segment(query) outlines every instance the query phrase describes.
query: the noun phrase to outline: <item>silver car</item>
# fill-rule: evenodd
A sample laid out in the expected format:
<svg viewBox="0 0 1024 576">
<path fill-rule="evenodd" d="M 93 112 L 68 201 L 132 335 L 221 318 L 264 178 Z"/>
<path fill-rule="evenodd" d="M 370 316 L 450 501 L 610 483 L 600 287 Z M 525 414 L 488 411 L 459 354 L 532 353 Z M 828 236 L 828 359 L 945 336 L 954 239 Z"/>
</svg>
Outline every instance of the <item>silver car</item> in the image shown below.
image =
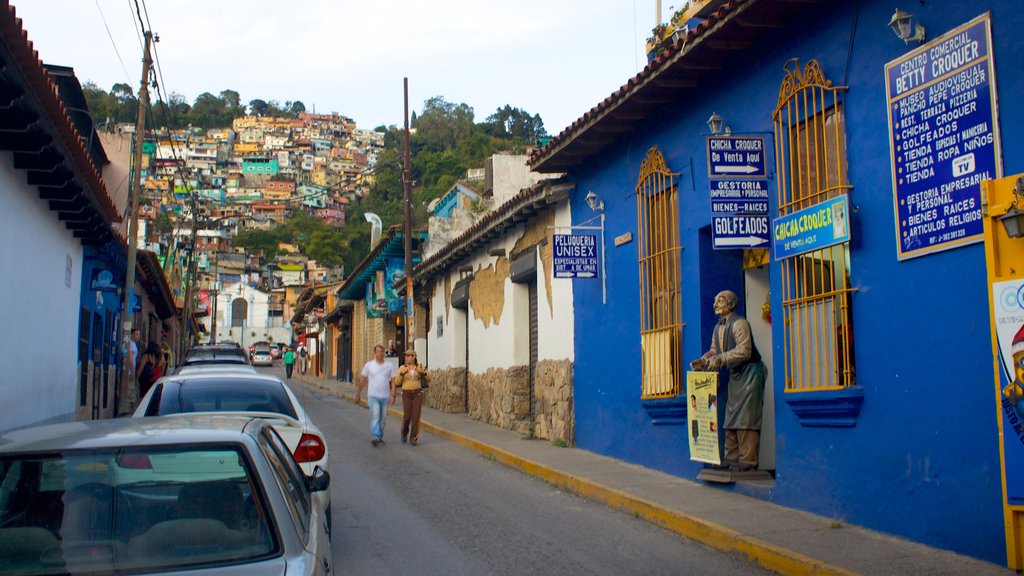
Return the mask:
<svg viewBox="0 0 1024 576">
<path fill-rule="evenodd" d="M 238 368 L 208 366 L 199 372 L 177 374 L 165 377 L 156 382 L 141 400 L 133 416 L 142 417 L 209 412 L 241 414 L 269 419 L 306 475 L 311 475 L 316 467 L 328 470 L 329 451 L 323 434 L 311 420 L 293 391 L 278 377 L 268 374 L 245 372 Z M 316 503 L 330 512 L 329 492 L 322 492 L 315 496 Z"/>
<path fill-rule="evenodd" d="M 331 547 L 324 510 L 313 503 L 312 493 L 328 490 L 330 477 L 322 468 L 309 477 L 301 472 L 279 435 L 265 419 L 216 415 L 191 415 L 157 419 L 137 418 L 68 423 L 17 430 L 0 436 L 0 573 L 17 575 L 60 574 L 142 574 L 161 573 L 217 575 L 328 575 L 331 569 Z"/>
</svg>

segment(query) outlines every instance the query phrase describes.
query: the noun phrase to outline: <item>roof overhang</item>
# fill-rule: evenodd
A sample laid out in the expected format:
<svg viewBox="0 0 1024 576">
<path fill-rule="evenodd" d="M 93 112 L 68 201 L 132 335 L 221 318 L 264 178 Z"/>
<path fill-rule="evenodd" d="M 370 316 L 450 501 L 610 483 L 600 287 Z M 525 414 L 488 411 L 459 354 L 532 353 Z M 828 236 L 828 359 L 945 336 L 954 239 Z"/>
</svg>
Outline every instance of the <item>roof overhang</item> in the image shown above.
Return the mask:
<svg viewBox="0 0 1024 576">
<path fill-rule="evenodd" d="M 85 244 L 99 244 L 116 238 L 110 222 L 120 222 L 120 217 L 107 192 L 97 167 L 59 94 L 57 85 L 47 73 L 31 45 L 13 7 L 4 1 L 0 9 L 0 149 L 13 153 L 15 169 L 26 172 L 28 184 L 37 188 L 39 196 L 74 235 Z M 69 78 L 64 78 L 65 90 L 70 90 L 72 84 Z"/>
<path fill-rule="evenodd" d="M 357 265 L 349 276 L 338 289 L 337 294 L 339 298 L 347 300 L 358 300 L 364 297 L 365 286 L 379 270 L 384 270 L 387 266 L 388 259 L 394 257 L 404 257 L 404 233 L 397 227 L 392 227 L 377 243 L 366 257 Z M 413 251 L 416 252 L 418 244 L 426 239 L 427 235 L 425 232 L 412 232 Z M 414 257 L 413 264 L 418 263 L 418 258 Z"/>
<path fill-rule="evenodd" d="M 824 0 L 729 0 L 707 15 L 706 21 L 688 32 L 686 36 L 661 52 L 642 71 L 564 130 L 545 146 L 533 152 L 528 162 L 532 170 L 541 173 L 564 173 L 590 160 L 637 126 L 660 116 L 686 96 L 711 87 L 707 78 L 709 73 L 724 70 L 756 48 L 759 38 L 786 26 L 797 13 Z"/>
</svg>

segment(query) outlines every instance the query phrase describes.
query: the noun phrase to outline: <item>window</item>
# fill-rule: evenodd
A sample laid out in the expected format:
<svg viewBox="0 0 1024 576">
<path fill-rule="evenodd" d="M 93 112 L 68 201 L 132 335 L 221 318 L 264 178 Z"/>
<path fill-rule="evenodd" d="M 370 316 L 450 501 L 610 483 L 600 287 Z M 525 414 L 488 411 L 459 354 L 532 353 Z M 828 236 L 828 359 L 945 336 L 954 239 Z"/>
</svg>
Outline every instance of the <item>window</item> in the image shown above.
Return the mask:
<svg viewBox="0 0 1024 576">
<path fill-rule="evenodd" d="M 642 398 L 673 397 L 679 395 L 681 376 L 681 329 L 680 252 L 678 190 L 674 183 L 674 176 L 666 167 L 663 156 L 656 147 L 652 147 L 641 165 L 639 179 L 636 187 L 638 211 L 638 247 L 642 359 Z"/>
<path fill-rule="evenodd" d="M 842 389 L 856 383 L 853 357 L 849 241 L 784 259 L 781 263 L 785 338 L 786 392 Z M 782 82 L 777 109 L 773 113 L 779 179 L 777 216 L 784 216 L 846 194 L 852 189 L 847 178 L 845 116 L 841 95 L 846 87 L 834 87 L 822 72 L 818 63 L 812 59 L 801 71 L 796 60 Z"/>
<path fill-rule="evenodd" d="M 303 474 L 284 443 L 272 428 L 268 427 L 262 431 L 260 446 L 272 468 L 281 488 L 291 516 L 299 532 L 308 540 L 310 524 L 312 500 L 311 494 L 306 487 Z"/>
</svg>

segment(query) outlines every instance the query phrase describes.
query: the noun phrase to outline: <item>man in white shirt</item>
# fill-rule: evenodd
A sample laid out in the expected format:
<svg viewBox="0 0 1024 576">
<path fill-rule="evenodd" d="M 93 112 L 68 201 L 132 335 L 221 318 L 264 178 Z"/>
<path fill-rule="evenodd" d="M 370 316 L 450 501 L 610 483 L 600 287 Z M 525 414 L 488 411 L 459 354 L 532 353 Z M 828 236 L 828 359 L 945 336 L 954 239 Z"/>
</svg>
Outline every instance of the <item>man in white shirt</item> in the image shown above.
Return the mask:
<svg viewBox="0 0 1024 576">
<path fill-rule="evenodd" d="M 395 403 L 395 386 L 392 380 L 396 374 L 396 370 L 393 364 L 384 360 L 384 347 L 379 344 L 374 347 L 374 358 L 365 364 L 361 373 L 361 384 L 357 389 L 357 401 L 363 387 L 367 387 L 367 398 L 370 414 L 371 443 L 374 447 L 384 443 L 383 434 L 388 403 Z"/>
</svg>

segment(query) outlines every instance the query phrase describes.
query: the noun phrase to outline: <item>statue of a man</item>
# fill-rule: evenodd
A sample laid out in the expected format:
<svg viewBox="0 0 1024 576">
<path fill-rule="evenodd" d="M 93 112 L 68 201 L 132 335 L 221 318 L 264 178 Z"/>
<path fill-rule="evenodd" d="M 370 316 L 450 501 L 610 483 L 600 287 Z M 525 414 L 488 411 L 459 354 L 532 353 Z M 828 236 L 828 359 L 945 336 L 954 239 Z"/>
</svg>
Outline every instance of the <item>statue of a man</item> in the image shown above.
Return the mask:
<svg viewBox="0 0 1024 576">
<path fill-rule="evenodd" d="M 716 371 L 727 367 L 729 371 L 728 396 L 724 426 L 726 430 L 724 466 L 734 471 L 747 471 L 757 469 L 765 376 L 765 368 L 752 338 L 750 324 L 745 318 L 736 313 L 739 298 L 731 291 L 722 291 L 714 298 L 714 312 L 720 319 L 715 328 L 710 348 L 704 355 L 691 363 L 692 369 Z"/>
</svg>

